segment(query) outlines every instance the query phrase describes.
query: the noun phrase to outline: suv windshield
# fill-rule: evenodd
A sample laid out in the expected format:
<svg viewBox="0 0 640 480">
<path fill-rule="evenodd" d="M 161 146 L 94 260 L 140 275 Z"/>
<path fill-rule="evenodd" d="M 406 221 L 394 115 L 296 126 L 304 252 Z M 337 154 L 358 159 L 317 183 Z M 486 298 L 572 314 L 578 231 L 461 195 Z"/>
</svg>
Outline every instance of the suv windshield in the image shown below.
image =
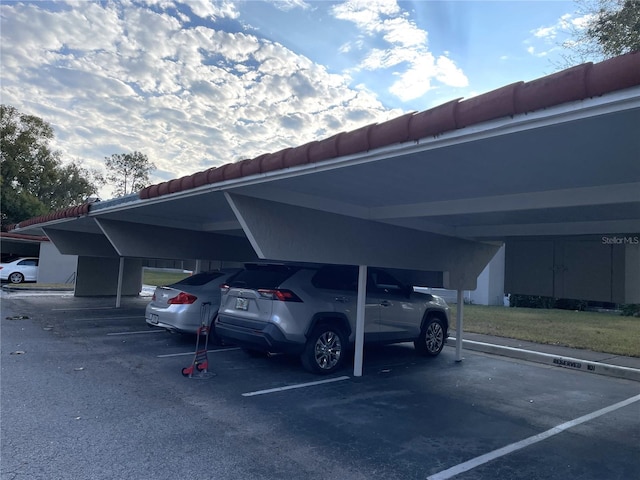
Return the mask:
<svg viewBox="0 0 640 480">
<path fill-rule="evenodd" d="M 262 265 L 248 264 L 243 271 L 239 272 L 230 279 L 228 283 L 230 287 L 234 287 L 256 289 L 272 289 L 277 287 L 300 269 L 297 267 L 282 265 Z"/>
</svg>

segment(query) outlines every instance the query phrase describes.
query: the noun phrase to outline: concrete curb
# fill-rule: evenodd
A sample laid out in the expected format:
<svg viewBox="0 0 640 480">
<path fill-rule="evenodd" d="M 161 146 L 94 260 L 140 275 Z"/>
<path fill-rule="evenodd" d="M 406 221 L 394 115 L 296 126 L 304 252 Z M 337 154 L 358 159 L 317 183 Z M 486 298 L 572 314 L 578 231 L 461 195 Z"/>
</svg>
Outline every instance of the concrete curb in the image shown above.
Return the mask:
<svg viewBox="0 0 640 480">
<path fill-rule="evenodd" d="M 463 349 L 510 357 L 528 361 L 593 373 L 631 380 L 640 382 L 640 369 L 619 366 L 575 358 L 554 354 L 549 354 L 528 350 L 474 341 L 463 339 Z M 455 347 L 456 341 L 454 337 L 447 338 L 447 345 Z"/>
</svg>

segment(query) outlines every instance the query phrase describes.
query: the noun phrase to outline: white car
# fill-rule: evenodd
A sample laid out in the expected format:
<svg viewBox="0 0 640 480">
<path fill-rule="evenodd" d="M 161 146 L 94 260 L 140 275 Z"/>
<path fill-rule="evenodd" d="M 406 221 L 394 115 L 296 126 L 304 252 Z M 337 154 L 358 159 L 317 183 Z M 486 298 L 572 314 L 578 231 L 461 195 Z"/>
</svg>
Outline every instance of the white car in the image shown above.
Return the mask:
<svg viewBox="0 0 640 480">
<path fill-rule="evenodd" d="M 0 263 L 0 281 L 7 281 L 14 284 L 18 284 L 23 282 L 30 281 L 34 282 L 37 281 L 39 259 L 36 257 L 21 257 L 10 259 L 6 262 Z"/>
</svg>

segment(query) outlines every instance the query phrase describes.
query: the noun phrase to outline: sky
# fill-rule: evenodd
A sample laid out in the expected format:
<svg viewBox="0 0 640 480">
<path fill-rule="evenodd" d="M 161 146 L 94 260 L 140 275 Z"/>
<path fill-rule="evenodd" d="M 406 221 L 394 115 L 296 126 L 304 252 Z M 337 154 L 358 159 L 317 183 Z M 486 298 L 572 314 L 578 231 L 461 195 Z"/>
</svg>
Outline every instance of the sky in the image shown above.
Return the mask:
<svg viewBox="0 0 640 480">
<path fill-rule="evenodd" d="M 143 152 L 155 166 L 149 182 L 157 183 L 229 163 L 313 141 L 415 111 L 421 111 L 457 98 L 469 98 L 517 81 L 530 81 L 564 68 L 562 43 L 570 38 L 569 30 L 585 23 L 574 1 L 421 1 L 355 0 L 343 2 L 293 0 L 215 1 L 205 0 L 39 1 L 0 1 L 0 102 L 41 118 L 54 127 L 54 146 L 65 163 L 73 161 L 105 174 L 104 158 L 118 153 Z M 102 199 L 113 198 L 111 185 L 100 190 Z"/>
</svg>

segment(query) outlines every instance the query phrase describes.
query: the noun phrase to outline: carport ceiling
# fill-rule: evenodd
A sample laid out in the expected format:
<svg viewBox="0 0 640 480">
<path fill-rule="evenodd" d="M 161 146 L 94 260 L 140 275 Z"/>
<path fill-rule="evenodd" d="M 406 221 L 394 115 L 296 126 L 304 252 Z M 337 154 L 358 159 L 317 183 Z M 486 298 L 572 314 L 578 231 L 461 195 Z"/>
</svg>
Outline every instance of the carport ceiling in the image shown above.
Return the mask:
<svg viewBox="0 0 640 480">
<path fill-rule="evenodd" d="M 476 239 L 501 239 L 509 235 L 537 235 L 542 227 L 550 234 L 612 233 L 637 231 L 640 227 L 640 135 L 631 135 L 631 127 L 640 125 L 640 110 L 634 109 L 551 124 L 527 125 L 520 131 L 505 132 L 496 124 L 497 130 L 440 139 L 382 158 L 306 175 L 286 178 L 264 184 L 247 186 L 241 189 L 242 194 L 400 225 L 416 229 Z"/>
</svg>

